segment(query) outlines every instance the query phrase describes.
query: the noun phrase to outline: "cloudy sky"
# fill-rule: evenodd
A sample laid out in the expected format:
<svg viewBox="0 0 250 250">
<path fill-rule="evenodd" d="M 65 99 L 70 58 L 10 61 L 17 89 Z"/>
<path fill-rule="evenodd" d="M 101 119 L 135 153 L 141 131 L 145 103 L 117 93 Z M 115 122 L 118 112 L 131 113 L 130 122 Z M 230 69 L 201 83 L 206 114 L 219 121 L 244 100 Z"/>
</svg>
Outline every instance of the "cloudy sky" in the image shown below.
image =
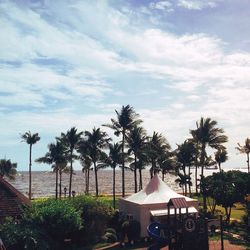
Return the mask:
<svg viewBox="0 0 250 250">
<path fill-rule="evenodd" d="M 242 167 L 246 165 L 245 156 L 237 154 L 235 147 L 238 141 L 242 143 L 249 136 L 250 112 L 250 4 L 249 0 L 169 0 L 165 1 L 149 0 L 112 0 L 108 1 L 46 0 L 34 1 L 22 0 L 10 1 L 0 0 L 0 25 L 1 29 L 0 52 L 0 158 L 6 158 L 18 163 L 18 170 L 28 170 L 28 145 L 22 142 L 19 135 L 27 131 L 38 132 L 42 140 L 34 146 L 33 159 L 42 156 L 46 152 L 48 143 L 53 142 L 55 137 L 75 126 L 80 130 L 88 130 L 109 122 L 110 118 L 115 117 L 115 109 L 119 110 L 122 105 L 131 104 L 144 121 L 143 125 L 150 135 L 154 130 L 166 136 L 173 148 L 189 136 L 189 130 L 195 128 L 195 123 L 201 116 L 214 118 L 229 136 L 228 149 L 230 158 L 224 167 Z M 33 163 L 34 171 L 51 168 Z"/>
</svg>

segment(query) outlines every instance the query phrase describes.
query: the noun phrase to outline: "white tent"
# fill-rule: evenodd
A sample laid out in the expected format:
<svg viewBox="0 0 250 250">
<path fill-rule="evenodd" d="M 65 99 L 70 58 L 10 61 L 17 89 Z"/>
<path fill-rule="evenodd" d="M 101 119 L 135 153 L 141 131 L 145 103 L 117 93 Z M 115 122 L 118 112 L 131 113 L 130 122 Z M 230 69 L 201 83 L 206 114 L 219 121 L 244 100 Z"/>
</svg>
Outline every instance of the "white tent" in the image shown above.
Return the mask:
<svg viewBox="0 0 250 250">
<path fill-rule="evenodd" d="M 150 216 L 159 216 L 166 215 L 168 210 L 167 209 L 167 205 L 171 198 L 185 198 L 188 205 L 188 209 L 189 213 L 197 213 L 198 205 L 198 201 L 184 196 L 177 193 L 170 188 L 165 182 L 160 179 L 158 175 L 154 175 L 154 176 L 147 185 L 144 189 L 128 197 L 121 199 L 119 205 L 119 211 L 124 215 L 134 219 L 140 222 L 141 226 L 141 237 L 147 237 L 147 227 L 150 223 Z"/>
</svg>

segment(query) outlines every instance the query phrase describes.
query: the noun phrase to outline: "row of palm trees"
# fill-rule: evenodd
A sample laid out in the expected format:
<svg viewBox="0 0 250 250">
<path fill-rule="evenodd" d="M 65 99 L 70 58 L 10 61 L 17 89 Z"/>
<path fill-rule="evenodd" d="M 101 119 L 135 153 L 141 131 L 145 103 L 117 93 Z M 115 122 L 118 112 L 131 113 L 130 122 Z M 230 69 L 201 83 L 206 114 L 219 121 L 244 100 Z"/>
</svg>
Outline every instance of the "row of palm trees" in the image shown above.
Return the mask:
<svg viewBox="0 0 250 250">
<path fill-rule="evenodd" d="M 201 180 L 203 177 L 205 168 L 217 163 L 221 171 L 221 164 L 227 160 L 227 153 L 226 149 L 223 145 L 228 139 L 224 133 L 223 129 L 217 127 L 217 122 L 209 118 L 202 118 L 196 124 L 196 128 L 190 131 L 190 137 L 183 144 L 177 145 L 177 150 L 171 150 L 171 147 L 166 138 L 161 134 L 154 132 L 152 136 L 148 136 L 145 130 L 141 125 L 142 121 L 139 116 L 130 105 L 122 106 L 120 111 L 115 110 L 116 114 L 116 118 L 111 120 L 111 124 L 104 124 L 103 126 L 110 128 L 114 131 L 115 136 L 121 136 L 121 142 L 111 143 L 111 139 L 106 132 L 102 131 L 101 128 L 94 128 L 90 131 L 80 132 L 74 127 L 56 138 L 56 142 L 48 145 L 48 152 L 42 157 L 35 161 L 50 164 L 56 174 L 56 198 L 61 197 L 62 193 L 61 179 L 63 171 L 69 171 L 69 198 L 72 194 L 72 186 L 73 164 L 74 160 L 79 160 L 85 175 L 85 192 L 89 193 L 89 174 L 91 169 L 94 169 L 96 194 L 98 197 L 99 192 L 98 187 L 98 170 L 110 166 L 113 170 L 113 196 L 115 202 L 115 171 L 118 166 L 121 167 L 122 177 L 122 196 L 125 197 L 125 169 L 129 169 L 133 171 L 135 192 L 142 189 L 142 171 L 146 166 L 150 166 L 150 174 L 152 178 L 155 173 L 161 171 L 163 179 L 165 174 L 170 171 L 176 171 L 179 177 L 177 181 L 183 189 L 186 195 L 188 186 L 191 193 L 191 167 L 195 167 L 195 182 L 196 192 L 198 192 L 198 168 L 201 168 Z M 32 146 L 41 139 L 38 134 L 27 132 L 21 137 L 30 145 L 29 184 L 29 198 L 31 198 L 31 156 Z M 207 154 L 207 147 L 217 150 L 214 157 Z M 238 145 L 242 153 L 243 151 L 243 146 Z"/>
</svg>

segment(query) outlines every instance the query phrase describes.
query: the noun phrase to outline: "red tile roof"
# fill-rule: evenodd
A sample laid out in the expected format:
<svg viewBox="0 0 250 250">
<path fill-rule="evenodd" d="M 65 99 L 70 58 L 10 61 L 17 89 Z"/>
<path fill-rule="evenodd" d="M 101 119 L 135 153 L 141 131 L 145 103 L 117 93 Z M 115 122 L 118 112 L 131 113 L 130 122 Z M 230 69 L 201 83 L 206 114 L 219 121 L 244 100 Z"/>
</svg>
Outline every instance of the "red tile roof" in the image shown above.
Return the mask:
<svg viewBox="0 0 250 250">
<path fill-rule="evenodd" d="M 22 213 L 22 207 L 23 205 L 30 206 L 31 204 L 30 200 L 20 192 L 16 189 L 2 177 L 0 177 L 0 222 L 5 217 L 9 216 L 13 217 L 17 217 L 21 215 Z"/>
</svg>

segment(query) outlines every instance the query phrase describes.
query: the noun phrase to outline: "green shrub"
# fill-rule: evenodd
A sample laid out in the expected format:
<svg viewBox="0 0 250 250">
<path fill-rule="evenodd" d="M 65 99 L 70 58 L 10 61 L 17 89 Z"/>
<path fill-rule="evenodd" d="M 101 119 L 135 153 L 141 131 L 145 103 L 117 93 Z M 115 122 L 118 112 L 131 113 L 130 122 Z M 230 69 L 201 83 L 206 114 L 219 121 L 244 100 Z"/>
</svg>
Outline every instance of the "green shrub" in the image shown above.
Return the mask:
<svg viewBox="0 0 250 250">
<path fill-rule="evenodd" d="M 31 209 L 25 211 L 23 218 L 17 222 L 12 220 L 8 220 L 1 226 L 0 231 L 5 244 L 13 249 L 36 249 L 61 249 L 64 243 L 64 239 L 71 236 L 82 228 L 82 220 L 78 211 L 70 204 L 62 201 L 52 199 L 47 201 L 34 204 Z"/>
<path fill-rule="evenodd" d="M 98 242 L 103 234 L 108 223 L 112 217 L 114 212 L 113 208 L 106 202 L 104 202 L 100 199 L 94 197 L 88 196 L 78 196 L 69 201 L 77 210 L 81 211 L 81 216 L 84 221 L 84 228 L 81 233 L 85 236 L 81 238 L 82 243 Z M 76 238 L 80 239 L 79 235 L 75 235 Z"/>
<path fill-rule="evenodd" d="M 31 249 L 44 250 L 49 249 L 49 246 L 47 242 L 46 236 L 43 231 L 38 228 L 33 226 L 26 220 L 22 220 L 18 223 L 11 218 L 7 218 L 4 223 L 4 224 L 0 226 L 0 234 L 3 241 L 7 249 L 17 250 L 24 249 L 28 249 L 33 250 Z"/>
<path fill-rule="evenodd" d="M 77 231 L 82 228 L 82 220 L 79 212 L 73 206 L 68 203 L 64 202 L 60 200 L 50 200 L 38 205 L 34 205 L 28 217 L 31 221 L 39 227 L 43 229 L 48 235 L 54 239 L 63 239 L 71 236 L 71 234 Z"/>
</svg>

